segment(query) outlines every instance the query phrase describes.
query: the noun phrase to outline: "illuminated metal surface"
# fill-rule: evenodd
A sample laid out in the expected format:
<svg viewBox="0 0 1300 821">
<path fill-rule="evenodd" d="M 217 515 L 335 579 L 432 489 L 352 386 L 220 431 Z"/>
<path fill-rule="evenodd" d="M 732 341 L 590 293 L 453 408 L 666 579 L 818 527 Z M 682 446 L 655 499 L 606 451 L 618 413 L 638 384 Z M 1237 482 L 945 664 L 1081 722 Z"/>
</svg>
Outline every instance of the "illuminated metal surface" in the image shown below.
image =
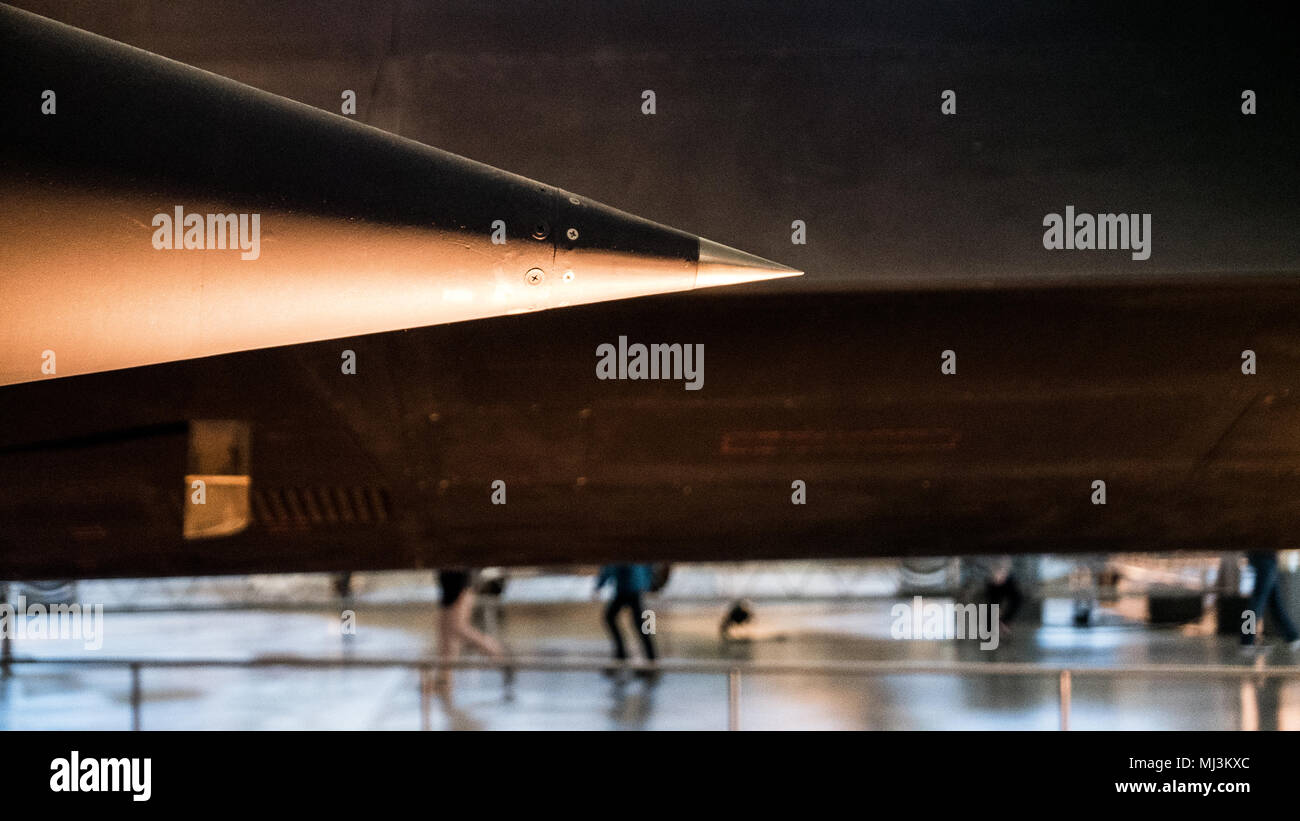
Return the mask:
<svg viewBox="0 0 1300 821">
<path fill-rule="evenodd" d="M 699 258 L 695 287 L 712 287 L 739 284 L 759 280 L 801 275 L 802 272 L 702 238 L 699 241 Z"/>
<path fill-rule="evenodd" d="M 797 275 L 795 271 L 547 186 L 14 9 L 2 8 L 0 26 L 7 42 L 0 63 L 6 78 L 0 126 L 0 385 L 633 297 Z M 63 93 L 55 114 L 44 114 L 23 95 L 45 86 Z M 227 238 L 220 214 L 243 220 Z"/>
</svg>

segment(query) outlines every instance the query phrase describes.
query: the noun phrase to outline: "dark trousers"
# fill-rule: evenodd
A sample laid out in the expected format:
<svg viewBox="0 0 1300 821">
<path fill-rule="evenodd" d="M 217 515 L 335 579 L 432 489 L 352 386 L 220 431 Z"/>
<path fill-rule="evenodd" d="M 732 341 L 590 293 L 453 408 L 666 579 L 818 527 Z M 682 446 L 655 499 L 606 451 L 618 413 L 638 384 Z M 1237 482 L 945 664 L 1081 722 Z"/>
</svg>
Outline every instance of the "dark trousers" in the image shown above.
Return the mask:
<svg viewBox="0 0 1300 821">
<path fill-rule="evenodd" d="M 628 659 L 627 650 L 618 622 L 618 614 L 625 608 L 630 611 L 634 632 L 640 635 L 646 658 L 651 661 L 656 658 L 653 636 L 642 629 L 642 602 L 640 593 L 616 593 L 605 608 L 604 619 L 613 641 L 615 656 L 619 660 Z"/>
<path fill-rule="evenodd" d="M 1255 615 L 1257 631 L 1259 620 L 1266 608 L 1276 620 L 1287 642 L 1300 638 L 1300 634 L 1281 600 L 1278 583 L 1279 575 L 1276 554 L 1271 552 L 1263 553 L 1252 552 L 1248 556 L 1249 562 L 1255 573 L 1254 589 L 1248 603 L 1248 607 Z M 1255 643 L 1255 633 L 1244 633 L 1242 637 L 1242 645 L 1251 645 Z"/>
</svg>

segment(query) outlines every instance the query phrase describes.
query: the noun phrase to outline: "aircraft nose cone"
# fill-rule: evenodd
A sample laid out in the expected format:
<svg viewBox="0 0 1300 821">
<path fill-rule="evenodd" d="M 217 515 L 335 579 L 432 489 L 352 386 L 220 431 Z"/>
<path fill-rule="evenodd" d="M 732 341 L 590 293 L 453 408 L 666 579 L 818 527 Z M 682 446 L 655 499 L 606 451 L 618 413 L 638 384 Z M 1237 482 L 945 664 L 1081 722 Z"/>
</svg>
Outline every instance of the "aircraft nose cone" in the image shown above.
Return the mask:
<svg viewBox="0 0 1300 821">
<path fill-rule="evenodd" d="M 803 272 L 700 237 L 699 241 L 699 257 L 695 288 L 722 286 L 794 276 L 801 276 Z"/>
</svg>

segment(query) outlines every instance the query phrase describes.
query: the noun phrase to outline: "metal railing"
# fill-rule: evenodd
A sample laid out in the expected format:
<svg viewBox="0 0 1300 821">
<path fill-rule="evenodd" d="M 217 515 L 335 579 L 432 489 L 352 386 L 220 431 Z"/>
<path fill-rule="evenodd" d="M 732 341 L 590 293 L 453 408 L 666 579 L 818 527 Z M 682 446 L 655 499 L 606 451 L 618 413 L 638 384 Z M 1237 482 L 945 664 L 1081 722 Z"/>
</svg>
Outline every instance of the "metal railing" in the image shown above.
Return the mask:
<svg viewBox="0 0 1300 821">
<path fill-rule="evenodd" d="M 485 659 L 319 658 L 288 656 L 267 656 L 250 659 L 196 658 L 50 658 L 12 657 L 4 660 L 5 675 L 10 665 L 44 665 L 128 669 L 130 676 L 131 729 L 140 731 L 143 705 L 142 671 L 146 668 L 164 669 L 187 668 L 257 669 L 261 668 L 350 669 L 394 668 L 418 671 L 422 731 L 431 729 L 431 685 L 435 671 L 461 669 L 500 670 L 508 681 L 516 671 L 553 672 L 595 672 L 715 675 L 727 677 L 728 731 L 741 729 L 741 685 L 744 676 L 809 675 L 872 677 L 886 675 L 941 675 L 1055 677 L 1058 684 L 1060 731 L 1069 730 L 1073 683 L 1076 677 L 1122 678 L 1126 677 L 1239 679 L 1244 687 L 1251 687 L 1250 706 L 1254 708 L 1253 685 L 1263 679 L 1300 677 L 1299 665 L 1264 666 L 1260 656 L 1252 666 L 1188 664 L 1133 665 L 1114 667 L 1007 662 L 917 662 L 892 660 L 839 662 L 747 662 L 723 660 L 661 660 L 654 663 L 546 657 L 511 657 L 500 660 Z M 1246 692 L 1243 688 L 1243 729 L 1257 729 L 1259 715 L 1248 716 Z"/>
</svg>

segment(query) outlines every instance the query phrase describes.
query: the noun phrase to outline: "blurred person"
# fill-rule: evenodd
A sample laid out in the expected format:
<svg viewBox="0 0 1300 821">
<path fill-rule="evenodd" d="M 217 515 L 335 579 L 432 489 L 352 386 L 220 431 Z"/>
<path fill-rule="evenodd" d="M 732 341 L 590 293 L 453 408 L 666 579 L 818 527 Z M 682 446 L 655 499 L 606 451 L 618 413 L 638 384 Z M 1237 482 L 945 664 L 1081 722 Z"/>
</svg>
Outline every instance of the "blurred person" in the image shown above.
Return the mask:
<svg viewBox="0 0 1300 821">
<path fill-rule="evenodd" d="M 757 623 L 757 618 L 753 604 L 748 599 L 737 599 L 730 604 L 720 624 L 720 634 L 723 642 L 750 642 L 760 640 L 784 641 L 787 634 L 761 629 Z"/>
<path fill-rule="evenodd" d="M 477 594 L 474 611 L 477 622 L 482 627 L 484 632 L 491 636 L 501 635 L 501 624 L 504 619 L 504 611 L 502 599 L 507 580 L 504 571 L 499 567 L 488 567 L 480 570 L 475 581 L 474 589 Z"/>
<path fill-rule="evenodd" d="M 353 572 L 336 573 L 333 579 L 333 586 L 338 597 L 346 599 L 352 596 L 352 592 Z"/>
<path fill-rule="evenodd" d="M 651 589 L 653 582 L 653 568 L 646 564 L 614 564 L 602 567 L 597 577 L 594 594 L 598 596 L 605 585 L 612 582 L 614 593 L 604 611 L 604 620 L 613 642 L 615 658 L 621 661 L 628 658 L 627 650 L 618 622 L 618 615 L 624 609 L 628 609 L 631 615 L 634 631 L 640 635 L 647 662 L 652 662 L 657 658 L 653 636 L 644 629 L 642 622 L 642 595 Z M 649 671 L 638 671 L 644 674 Z"/>
<path fill-rule="evenodd" d="M 1069 582 L 1073 593 L 1074 625 L 1078 627 L 1088 627 L 1092 624 L 1094 612 L 1098 610 L 1099 589 L 1107 568 L 1107 558 L 1093 555 L 1079 558 L 1074 568 L 1070 571 Z"/>
<path fill-rule="evenodd" d="M 1248 632 L 1243 631 L 1241 643 L 1244 648 L 1254 647 L 1259 621 L 1266 607 L 1275 620 L 1286 642 L 1294 649 L 1300 649 L 1300 633 L 1282 601 L 1279 588 L 1279 575 L 1277 555 L 1274 551 L 1251 551 L 1246 554 L 1255 575 L 1254 588 L 1247 605 L 1248 612 L 1253 612 L 1255 617 L 1255 629 Z"/>
<path fill-rule="evenodd" d="M 1013 572 L 1012 558 L 1008 556 L 999 556 L 990 560 L 988 567 L 988 574 L 985 584 L 985 602 L 998 605 L 1000 628 L 1009 632 L 1008 624 L 1013 621 L 1023 602 L 1023 596 Z"/>
<path fill-rule="evenodd" d="M 651 585 L 648 592 L 657 593 L 662 592 L 669 582 L 671 575 L 671 565 L 668 563 L 656 563 L 651 566 L 652 572 Z"/>
<path fill-rule="evenodd" d="M 454 661 L 459 658 L 461 642 L 467 642 L 495 660 L 504 659 L 504 649 L 495 639 L 475 629 L 470 623 L 474 600 L 470 571 L 461 569 L 438 571 L 438 580 L 441 592 L 438 652 L 443 661 Z M 450 680 L 448 667 L 440 667 L 435 680 L 435 685 L 446 686 Z"/>
<path fill-rule="evenodd" d="M 742 639 L 747 639 L 748 635 L 744 629 L 745 625 L 753 623 L 753 612 L 752 607 L 746 599 L 737 599 L 732 602 L 724 616 L 720 626 L 720 633 L 723 640 Z"/>
</svg>

